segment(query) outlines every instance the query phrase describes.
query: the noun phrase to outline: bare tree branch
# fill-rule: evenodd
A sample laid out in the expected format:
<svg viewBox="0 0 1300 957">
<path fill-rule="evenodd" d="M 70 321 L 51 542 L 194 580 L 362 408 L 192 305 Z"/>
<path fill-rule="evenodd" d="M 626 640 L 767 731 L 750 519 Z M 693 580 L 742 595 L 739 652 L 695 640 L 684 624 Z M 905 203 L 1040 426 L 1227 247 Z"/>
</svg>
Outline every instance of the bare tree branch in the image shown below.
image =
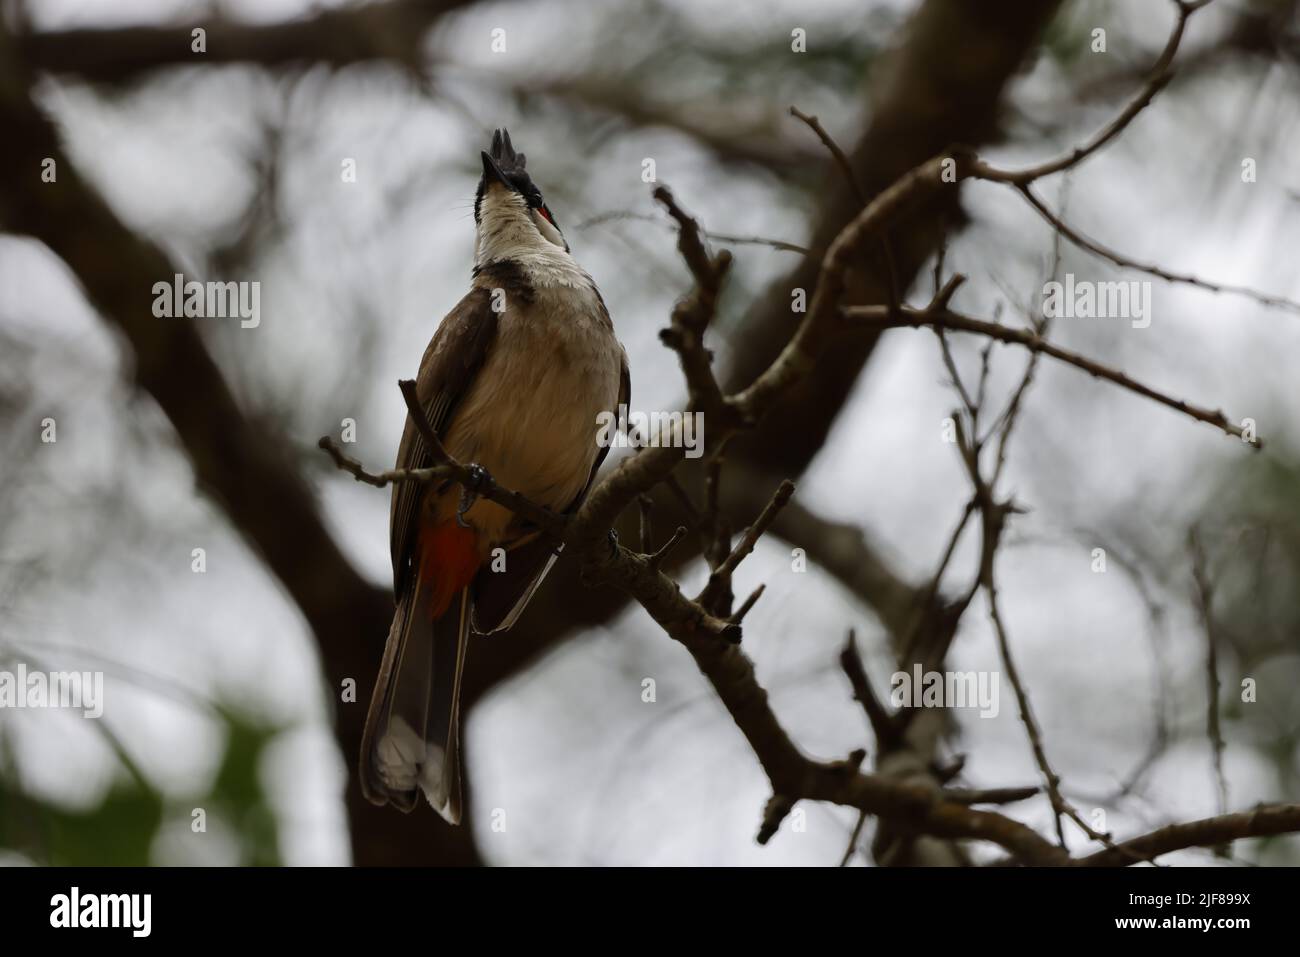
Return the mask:
<svg viewBox="0 0 1300 957">
<path fill-rule="evenodd" d="M 1269 836 L 1300 831 L 1300 804 L 1262 805 L 1252 810 L 1163 827 L 1145 835 L 1120 843 L 1116 847 L 1099 851 L 1078 862 L 1086 866 L 1124 866 L 1135 861 L 1153 859 L 1161 855 L 1194 847 L 1217 847 L 1244 838 Z"/>
<path fill-rule="evenodd" d="M 1194 12 L 1207 4 L 1210 0 L 1203 0 L 1194 4 L 1174 0 L 1176 12 L 1175 24 L 1163 50 L 1152 68 L 1148 79 L 1139 92 L 1117 116 L 1084 144 L 1057 158 L 1032 167 L 1014 171 L 998 170 L 982 165 L 977 165 L 975 175 L 979 178 L 1026 187 L 1038 179 L 1075 167 L 1119 136 L 1173 78 L 1172 65 L 1183 37 L 1188 19 Z"/>
<path fill-rule="evenodd" d="M 149 26 L 83 29 L 29 33 L 18 38 L 18 55 L 35 70 L 74 75 L 93 82 L 115 84 L 132 81 L 153 70 L 181 66 L 193 67 L 237 63 L 277 68 L 306 63 L 327 63 L 334 66 L 385 58 L 415 71 L 422 67 L 421 45 L 425 32 L 439 17 L 468 5 L 468 0 L 386 0 L 348 8 L 324 10 L 309 17 L 270 24 L 248 24 L 222 18 L 167 27 Z M 193 52 L 191 30 L 205 30 L 205 51 Z"/>
<path fill-rule="evenodd" d="M 879 747 L 883 749 L 893 744 L 900 730 L 894 723 L 893 716 L 875 695 L 856 645 L 855 633 L 851 628 L 840 656 L 841 667 L 851 684 L 854 699 L 861 703 Z"/>
<path fill-rule="evenodd" d="M 1198 420 L 1215 427 L 1229 436 L 1241 439 L 1256 448 L 1262 448 L 1263 439 L 1246 439 L 1243 427 L 1231 422 L 1221 410 L 1210 410 L 1173 397 L 1136 381 L 1125 374 L 1086 357 L 1054 345 L 1035 332 L 1010 327 L 970 317 L 945 308 L 935 308 L 931 305 L 923 308 L 903 307 L 897 315 L 890 315 L 887 307 L 867 306 L 845 308 L 843 313 L 850 321 L 867 325 L 875 329 L 900 328 L 932 328 L 965 332 L 985 336 L 1041 353 Z"/>
<path fill-rule="evenodd" d="M 1252 299 L 1264 306 L 1300 313 L 1300 303 L 1287 298 L 1266 293 L 1245 286 L 1226 284 L 1205 280 L 1191 274 L 1174 272 L 1152 263 L 1142 263 L 1115 251 L 1083 235 L 1065 223 L 1057 214 L 1053 213 L 1028 185 L 1017 184 L 1017 190 L 1034 209 L 1059 233 L 1076 246 L 1107 260 L 1119 267 L 1133 269 L 1173 283 L 1184 284 L 1216 293 L 1236 295 Z"/>
<path fill-rule="evenodd" d="M 804 113 L 794 106 L 790 106 L 790 113 L 810 127 L 829 151 L 843 174 L 845 180 L 852 189 L 860 207 L 866 205 L 868 198 L 858 181 L 849 158 L 821 124 L 818 118 Z"/>
<path fill-rule="evenodd" d="M 779 250 L 807 255 L 811 252 L 808 248 L 788 241 L 765 237 L 753 236 L 740 236 L 709 231 L 700 231 L 703 237 L 714 242 L 738 245 L 754 245 L 767 246 Z M 661 217 L 651 215 L 630 210 L 623 210 L 597 214 L 579 222 L 572 228 L 582 230 L 615 222 L 626 221 L 646 222 L 661 225 L 667 225 Z"/>
</svg>

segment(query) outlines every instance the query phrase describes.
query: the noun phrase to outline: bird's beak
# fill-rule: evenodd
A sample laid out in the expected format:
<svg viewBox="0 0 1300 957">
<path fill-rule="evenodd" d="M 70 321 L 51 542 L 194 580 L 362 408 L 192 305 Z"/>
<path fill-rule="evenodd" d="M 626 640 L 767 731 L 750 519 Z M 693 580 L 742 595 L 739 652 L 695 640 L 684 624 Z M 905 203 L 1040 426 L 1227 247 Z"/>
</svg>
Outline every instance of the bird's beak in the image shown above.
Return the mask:
<svg viewBox="0 0 1300 957">
<path fill-rule="evenodd" d="M 481 155 L 485 180 L 489 183 L 496 181 L 508 187 L 509 184 L 495 161 L 487 151 L 481 151 Z"/>
</svg>

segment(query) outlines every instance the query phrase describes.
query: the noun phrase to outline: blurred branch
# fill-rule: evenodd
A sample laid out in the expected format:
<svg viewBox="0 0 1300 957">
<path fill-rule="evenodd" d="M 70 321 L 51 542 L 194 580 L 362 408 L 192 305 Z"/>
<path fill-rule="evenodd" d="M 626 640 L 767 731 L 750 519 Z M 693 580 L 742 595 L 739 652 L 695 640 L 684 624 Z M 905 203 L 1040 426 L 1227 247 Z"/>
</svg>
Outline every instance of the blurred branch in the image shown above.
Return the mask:
<svg viewBox="0 0 1300 957">
<path fill-rule="evenodd" d="M 1165 46 L 1139 92 L 1115 118 L 1084 144 L 1053 160 L 1031 167 L 1015 171 L 984 169 L 980 178 L 1026 187 L 1038 179 L 1072 168 L 1114 140 L 1152 101 L 1155 97 L 1173 78 L 1172 63 L 1180 45 L 1189 17 L 1211 0 L 1197 0 L 1189 3 L 1184 0 L 1173 0 L 1176 12 L 1175 24 Z"/>
<path fill-rule="evenodd" d="M 1188 285 L 1212 292 L 1243 296 L 1254 300 L 1264 306 L 1300 313 L 1300 303 L 1284 297 L 1262 292 L 1248 287 L 1209 281 L 1191 274 L 1175 272 L 1155 264 L 1142 263 L 1115 251 L 1083 235 L 1071 227 L 1047 207 L 1028 185 L 1017 184 L 1016 189 L 1044 220 L 1073 244 L 1122 268 L 1128 268 L 1151 275 L 1169 282 Z"/>
<path fill-rule="evenodd" d="M 1245 440 L 1243 427 L 1230 421 L 1222 411 L 1200 407 L 1137 382 L 1125 374 L 1086 357 L 1054 345 L 1035 332 L 972 318 L 932 302 L 924 308 L 902 307 L 896 315 L 891 315 L 885 306 L 862 306 L 843 309 L 846 319 L 880 330 L 892 328 L 928 328 L 965 332 L 984 336 L 1041 353 L 1212 426 L 1232 437 Z M 1262 448 L 1263 440 L 1256 438 L 1247 442 L 1255 448 Z"/>
<path fill-rule="evenodd" d="M 1135 861 L 1150 860 L 1167 853 L 1195 847 L 1218 847 L 1240 839 L 1300 832 L 1300 804 L 1276 805 L 1261 805 L 1253 810 L 1224 815 L 1185 823 L 1169 825 L 1085 857 L 1077 862 L 1087 866 L 1123 866 Z"/>
<path fill-rule="evenodd" d="M 1166 610 L 1157 597 L 1154 587 L 1147 579 L 1151 566 L 1158 564 L 1152 559 L 1127 555 L 1118 543 L 1108 540 L 1096 531 L 1079 530 L 1078 539 L 1088 547 L 1103 547 L 1109 563 L 1119 568 L 1128 575 L 1147 613 L 1149 625 L 1147 636 L 1152 654 L 1152 679 L 1155 687 L 1151 738 L 1147 750 L 1112 790 L 1102 793 L 1080 794 L 1080 798 L 1096 805 L 1110 805 L 1138 791 L 1144 780 L 1167 751 L 1172 739 L 1169 717 L 1169 675 L 1162 642 L 1166 628 Z"/>
<path fill-rule="evenodd" d="M 701 413 L 714 429 L 732 430 L 740 422 L 736 410 L 724 397 L 712 370 L 712 352 L 704 346 L 704 335 L 715 314 L 722 284 L 731 265 L 731 254 L 725 250 L 712 257 L 706 249 L 698 223 L 678 206 L 670 190 L 660 184 L 652 193 L 679 225 L 678 249 L 696 280 L 694 292 L 676 303 L 672 311 L 670 328 L 660 331 L 660 340 L 678 354 L 687 386 L 689 399 L 688 411 Z"/>
<path fill-rule="evenodd" d="M 730 613 L 733 597 L 732 576 L 736 568 L 753 550 L 758 540 L 768 529 L 776 517 L 788 503 L 794 491 L 794 483 L 784 480 L 755 520 L 745 531 L 738 543 L 732 548 L 730 527 L 722 517 L 720 511 L 715 510 L 715 543 L 707 557 L 711 569 L 709 577 L 697 600 L 707 607 L 715 608 L 721 613 Z M 764 586 L 760 586 L 738 615 L 731 616 L 731 620 L 739 622 Z"/>
<path fill-rule="evenodd" d="M 1225 9 L 1233 18 L 1229 28 L 1213 41 L 1187 52 L 1180 62 L 1179 76 L 1184 77 L 1215 67 L 1230 65 L 1239 59 L 1262 58 L 1270 62 L 1283 59 L 1300 62 L 1300 38 L 1291 29 L 1298 5 L 1296 0 L 1277 0 L 1269 3 L 1231 6 Z M 1126 66 L 1086 81 L 1075 93 L 1077 99 L 1087 101 L 1107 96 L 1149 76 L 1149 69 Z"/>
<path fill-rule="evenodd" d="M 899 730 L 886 706 L 877 698 L 866 673 L 865 666 L 857 649 L 855 633 L 851 628 L 840 656 L 841 667 L 850 682 L 854 699 L 860 703 L 876 738 L 877 744 L 882 750 L 895 744 Z"/>
<path fill-rule="evenodd" d="M 29 33 L 16 38 L 18 54 L 32 70 L 73 75 L 92 82 L 115 84 L 133 81 L 159 68 L 240 63 L 275 69 L 301 63 L 325 63 L 336 66 L 369 60 L 388 59 L 414 71 L 422 68 L 422 40 L 427 29 L 441 16 L 469 5 L 470 0 L 387 0 L 320 12 L 306 18 L 269 24 L 247 24 L 222 18 L 167 27 L 146 26 L 84 29 Z M 190 31 L 200 28 L 206 32 L 206 52 L 192 52 Z"/>
<path fill-rule="evenodd" d="M 972 5 L 964 0 L 924 0 L 911 15 L 893 52 L 871 76 L 868 126 L 853 146 L 843 150 L 854 176 L 824 175 L 807 247 L 813 252 L 754 298 L 734 339 L 723 381 L 737 387 L 752 383 L 788 342 L 792 319 L 791 297 L 795 290 L 812 291 L 827 248 L 862 207 L 856 190 L 873 199 L 918 165 L 944 151 L 951 143 L 984 144 L 998 138 L 1002 95 L 1042 36 L 1042 30 L 1061 4 L 1055 0 L 1006 0 L 997 4 Z M 818 356 L 815 374 L 732 449 L 733 464 L 751 473 L 797 477 L 823 446 L 879 337 L 858 332 Z M 947 233 L 961 222 L 958 190 L 934 190 L 923 197 L 890 227 L 889 240 L 896 262 L 896 286 L 904 293 Z M 844 291 L 847 304 L 889 302 L 891 280 L 881 268 L 876 245 L 856 252 Z M 972 48 L 982 51 L 977 59 L 964 54 Z"/>
<path fill-rule="evenodd" d="M 702 231 L 703 237 L 716 242 L 738 245 L 755 245 L 768 246 L 778 250 L 798 253 L 806 255 L 811 252 L 808 248 L 787 241 L 771 238 L 755 236 L 746 237 L 708 231 Z M 588 218 L 576 224 L 574 230 L 582 230 L 614 222 L 630 220 L 664 225 L 662 218 L 629 210 L 618 210 L 599 214 Z"/>
<path fill-rule="evenodd" d="M 851 189 L 860 206 L 866 205 L 868 198 L 858 182 L 851 163 L 847 156 L 822 125 L 818 117 L 806 114 L 794 106 L 790 106 L 790 113 L 810 127 L 830 153 L 840 168 L 846 182 Z"/>
<path fill-rule="evenodd" d="M 1218 666 L 1218 652 L 1219 638 L 1213 611 L 1214 587 L 1206 566 L 1206 558 L 1198 530 L 1194 528 L 1188 532 L 1188 547 L 1191 554 L 1193 579 L 1196 591 L 1196 605 L 1206 639 L 1206 714 L 1206 731 L 1212 749 L 1214 778 L 1217 786 L 1218 808 L 1221 814 L 1226 812 L 1228 801 L 1228 786 L 1223 767 L 1223 756 L 1225 745 L 1221 730 L 1219 713 L 1220 681 Z"/>
<path fill-rule="evenodd" d="M 831 575 L 860 600 L 873 609 L 890 631 L 904 631 L 914 614 L 919 595 L 918 590 L 899 576 L 881 556 L 879 548 L 862 528 L 854 524 L 832 521 L 804 506 L 796 497 L 774 520 L 772 532 L 791 545 L 801 548 L 809 559 Z M 757 500 L 762 488 L 758 478 L 733 468 L 734 486 L 740 486 L 726 498 L 729 506 L 752 513 L 760 506 Z"/>
<path fill-rule="evenodd" d="M 787 505 L 794 490 L 794 484 L 786 479 L 780 485 L 763 511 L 746 531 L 741 540 L 724 560 L 711 574 L 710 581 L 729 576 L 743 560 L 751 554 L 758 540 L 772 524 L 780 510 Z"/>
<path fill-rule="evenodd" d="M 1187 22 L 1194 13 L 1208 5 L 1212 0 L 1173 0 L 1176 12 L 1175 23 L 1165 46 L 1138 94 L 1117 116 L 1084 144 L 1054 159 L 1035 166 L 1016 170 L 999 169 L 977 159 L 972 162 L 969 175 L 977 179 L 1005 184 L 1014 188 L 1022 198 L 1060 234 L 1076 246 L 1103 258 L 1122 268 L 1131 268 L 1171 282 L 1190 285 L 1210 291 L 1246 296 L 1265 306 L 1300 312 L 1300 304 L 1284 297 L 1264 293 L 1245 287 L 1207 281 L 1193 275 L 1174 272 L 1156 265 L 1140 263 L 1084 236 L 1069 226 L 1034 193 L 1032 185 L 1038 180 L 1076 167 L 1119 136 L 1173 78 L 1172 64 L 1184 35 Z"/>
<path fill-rule="evenodd" d="M 868 814 L 864 811 L 860 811 L 849 839 L 848 843 L 839 863 L 839 867 L 845 867 L 851 861 L 857 847 L 858 841 L 866 821 Z"/>
<path fill-rule="evenodd" d="M 540 81 L 536 78 L 512 81 L 511 88 L 516 95 L 528 100 L 540 97 L 557 100 L 578 108 L 616 116 L 638 128 L 660 127 L 673 130 L 690 138 L 724 162 L 750 164 L 785 175 L 804 170 L 817 158 L 811 151 L 789 142 L 780 135 L 776 118 L 748 122 L 736 120 L 736 110 L 723 107 L 709 112 L 706 104 L 698 100 L 676 105 L 657 103 L 643 96 L 635 85 L 624 83 L 621 77 L 612 78 L 593 76 Z"/>
<path fill-rule="evenodd" d="M 1034 786 L 974 789 L 949 789 L 944 792 L 947 798 L 955 802 L 969 805 L 984 804 L 1003 804 L 1016 803 L 1030 798 L 1040 793 L 1041 789 L 1035 785 Z"/>
<path fill-rule="evenodd" d="M 986 351 L 981 367 L 977 401 L 966 399 L 969 433 L 963 428 L 960 413 L 953 413 L 958 451 L 973 489 L 972 502 L 981 517 L 981 543 L 977 586 L 983 590 L 1000 657 L 1016 698 L 1020 719 L 1025 728 L 1035 762 L 1043 776 L 1054 817 L 1058 843 L 1062 850 L 1068 848 L 1061 817 L 1068 817 L 1091 839 L 1103 842 L 1108 847 L 1114 847 L 1109 835 L 1094 830 L 1064 797 L 1060 789 L 1060 777 L 1049 762 L 1040 728 L 1011 650 L 1009 637 L 1000 606 L 995 575 L 996 559 L 1008 518 L 1021 510 L 1010 500 L 999 500 L 996 488 L 1006 457 L 1006 451 L 1022 400 L 1033 378 L 1036 365 L 1031 359 L 1025 369 L 997 429 L 984 438 L 980 438 L 978 424 L 986 394 L 985 385 L 989 367 Z M 998 441 L 992 477 L 986 479 L 981 462 L 986 443 L 996 436 Z M 964 397 L 969 394 L 945 345 L 943 357 L 959 391 Z M 1046 332 L 1046 321 L 1035 326 L 1035 335 L 1040 337 Z M 957 284 L 950 280 L 942 289 L 951 290 Z M 1054 271 L 1059 266 L 1059 241 Z"/>
<path fill-rule="evenodd" d="M 851 163 L 843 150 L 823 126 L 818 118 L 804 113 L 794 106 L 790 106 L 790 113 L 810 127 L 829 151 L 840 168 L 846 182 L 852 190 L 860 206 L 866 205 L 868 199 L 857 179 Z M 902 295 L 898 285 L 897 267 L 887 235 L 881 230 L 880 247 L 885 266 L 885 275 L 887 280 L 888 304 L 896 309 Z"/>
</svg>

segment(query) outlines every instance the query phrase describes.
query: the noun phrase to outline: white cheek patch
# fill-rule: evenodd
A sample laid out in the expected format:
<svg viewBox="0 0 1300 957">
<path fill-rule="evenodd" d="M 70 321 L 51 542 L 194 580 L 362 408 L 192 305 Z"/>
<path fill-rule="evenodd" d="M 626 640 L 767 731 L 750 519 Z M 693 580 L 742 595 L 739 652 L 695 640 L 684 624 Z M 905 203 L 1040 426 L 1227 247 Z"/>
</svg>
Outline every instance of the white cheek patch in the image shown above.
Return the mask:
<svg viewBox="0 0 1300 957">
<path fill-rule="evenodd" d="M 559 231 L 539 210 L 530 208 L 529 213 L 532 220 L 537 229 L 547 241 L 567 251 L 569 247 Z"/>
</svg>

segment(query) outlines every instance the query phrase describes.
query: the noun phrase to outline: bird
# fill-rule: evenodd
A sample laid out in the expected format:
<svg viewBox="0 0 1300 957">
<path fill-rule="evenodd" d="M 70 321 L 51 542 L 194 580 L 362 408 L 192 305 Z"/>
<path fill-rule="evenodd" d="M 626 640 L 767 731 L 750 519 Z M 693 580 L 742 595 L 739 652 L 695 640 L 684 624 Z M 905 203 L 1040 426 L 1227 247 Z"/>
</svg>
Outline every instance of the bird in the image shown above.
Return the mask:
<svg viewBox="0 0 1300 957">
<path fill-rule="evenodd" d="M 449 456 L 470 466 L 475 482 L 492 481 L 560 514 L 571 513 L 582 504 L 610 447 L 597 424 L 629 407 L 630 385 L 627 356 L 596 283 L 573 257 L 559 225 L 505 129 L 497 129 L 485 151 L 474 203 L 475 241 L 470 290 L 442 320 L 424 352 L 415 381 L 418 403 Z M 462 816 L 459 712 L 463 670 L 471 636 L 507 631 L 517 620 L 563 548 L 508 509 L 455 484 L 405 481 L 393 486 L 389 525 L 395 608 L 364 726 L 360 760 L 361 789 L 370 802 L 409 812 L 418 805 L 420 792 L 446 822 L 458 825 Z M 396 456 L 397 469 L 416 469 L 436 464 L 409 412 Z"/>
</svg>

